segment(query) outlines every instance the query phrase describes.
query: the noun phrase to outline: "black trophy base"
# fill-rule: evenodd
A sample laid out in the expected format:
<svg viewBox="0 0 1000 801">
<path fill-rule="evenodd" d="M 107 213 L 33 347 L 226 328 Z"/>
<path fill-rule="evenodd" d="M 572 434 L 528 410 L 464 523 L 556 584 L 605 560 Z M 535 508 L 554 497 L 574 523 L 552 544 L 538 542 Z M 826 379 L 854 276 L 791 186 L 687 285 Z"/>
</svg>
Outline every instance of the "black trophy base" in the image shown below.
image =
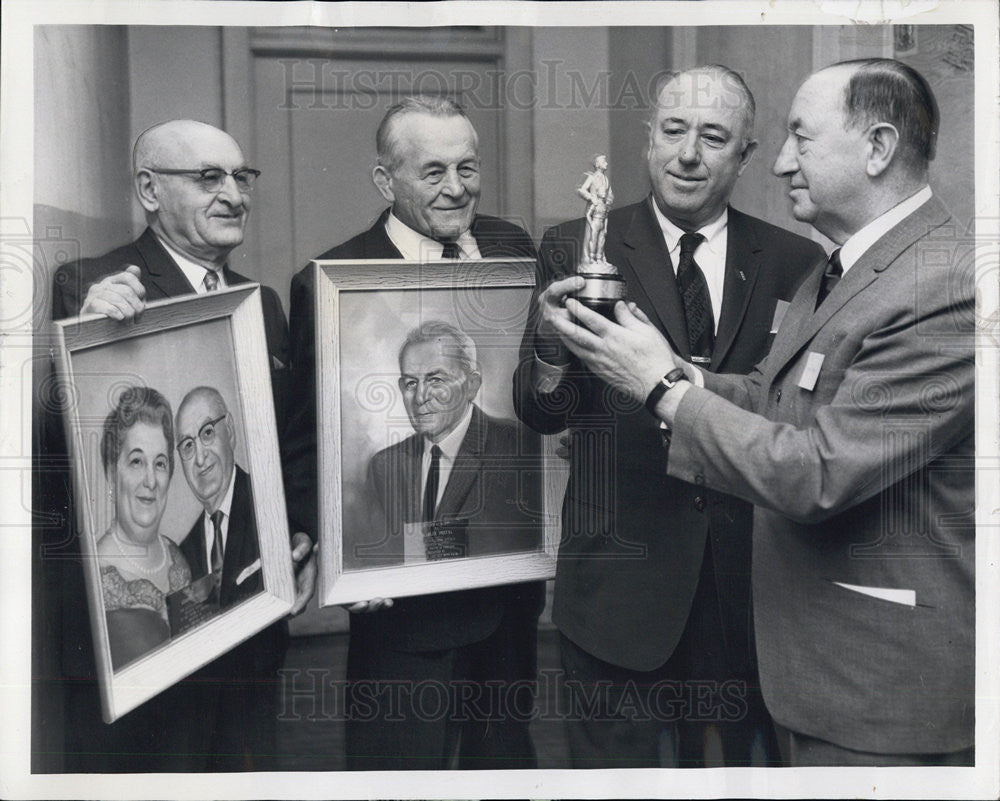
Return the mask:
<svg viewBox="0 0 1000 801">
<path fill-rule="evenodd" d="M 620 275 L 611 273 L 594 273 L 582 271 L 578 273 L 585 281 L 584 287 L 574 294 L 575 299 L 583 305 L 610 320 L 615 321 L 614 308 L 617 301 L 626 299 L 626 282 Z"/>
</svg>

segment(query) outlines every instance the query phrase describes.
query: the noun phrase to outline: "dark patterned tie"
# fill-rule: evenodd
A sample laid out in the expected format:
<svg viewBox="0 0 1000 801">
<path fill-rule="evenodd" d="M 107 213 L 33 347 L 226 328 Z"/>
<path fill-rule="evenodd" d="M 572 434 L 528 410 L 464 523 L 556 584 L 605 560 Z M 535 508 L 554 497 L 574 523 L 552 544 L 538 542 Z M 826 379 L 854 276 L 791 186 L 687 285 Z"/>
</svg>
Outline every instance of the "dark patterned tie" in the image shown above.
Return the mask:
<svg viewBox="0 0 1000 801">
<path fill-rule="evenodd" d="M 431 449 L 431 461 L 425 484 L 422 511 L 422 520 L 426 522 L 433 522 L 436 506 L 439 482 L 440 463 L 441 449 L 435 444 Z"/>
<path fill-rule="evenodd" d="M 823 302 L 843 276 L 843 269 L 840 257 L 840 249 L 838 248 L 830 255 L 827 267 L 824 273 L 823 277 L 817 297 L 815 309 L 818 309 Z"/>
<path fill-rule="evenodd" d="M 212 292 L 217 290 L 219 286 L 219 278 L 217 274 L 214 270 L 208 270 L 203 280 L 205 286 L 207 291 Z"/>
<path fill-rule="evenodd" d="M 456 242 L 452 241 L 443 242 L 443 249 L 441 257 L 443 259 L 458 259 L 460 256 L 460 251 Z"/>
<path fill-rule="evenodd" d="M 708 287 L 703 273 L 694 259 L 694 253 L 698 246 L 705 238 L 700 234 L 686 233 L 679 239 L 681 248 L 677 273 L 677 279 L 684 305 L 690 350 L 693 362 L 710 363 L 714 339 L 714 319 Z"/>
<path fill-rule="evenodd" d="M 221 525 L 225 514 L 219 509 L 210 516 L 214 530 L 214 537 L 212 549 L 212 563 L 211 568 L 212 572 L 221 572 L 223 564 L 223 542 Z"/>
</svg>

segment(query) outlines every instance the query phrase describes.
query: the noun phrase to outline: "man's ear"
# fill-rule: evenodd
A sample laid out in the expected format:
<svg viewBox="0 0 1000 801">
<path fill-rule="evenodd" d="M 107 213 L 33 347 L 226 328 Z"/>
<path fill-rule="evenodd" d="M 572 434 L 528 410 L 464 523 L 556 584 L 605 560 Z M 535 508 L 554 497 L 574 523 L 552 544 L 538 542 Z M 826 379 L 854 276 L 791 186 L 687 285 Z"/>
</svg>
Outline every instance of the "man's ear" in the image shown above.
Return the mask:
<svg viewBox="0 0 1000 801">
<path fill-rule="evenodd" d="M 891 123 L 877 123 L 870 128 L 867 134 L 867 140 L 868 154 L 866 166 L 866 172 L 869 177 L 875 177 L 882 174 L 888 168 L 892 161 L 899 142 L 899 132 Z"/>
<path fill-rule="evenodd" d="M 477 370 L 468 374 L 467 380 L 468 394 L 469 401 L 473 400 L 478 393 L 482 383 L 482 377 L 480 372 Z"/>
<path fill-rule="evenodd" d="M 378 165 L 373 168 L 372 175 L 373 182 L 376 187 L 385 200 L 391 204 L 395 199 L 394 193 L 392 189 L 392 178 L 390 173 L 383 165 Z"/>
<path fill-rule="evenodd" d="M 232 414 L 227 411 L 226 415 L 223 421 L 225 427 L 231 448 L 235 451 L 236 443 L 236 434 Z"/>
<path fill-rule="evenodd" d="M 738 171 L 738 175 L 741 175 L 752 159 L 753 156 L 757 149 L 758 144 L 757 140 L 749 140 L 746 144 L 741 154 L 740 161 L 740 165 Z"/>
<path fill-rule="evenodd" d="M 158 189 L 153 175 L 149 170 L 141 169 L 135 174 L 135 188 L 136 194 L 143 208 L 148 212 L 155 212 L 159 210 Z"/>
</svg>

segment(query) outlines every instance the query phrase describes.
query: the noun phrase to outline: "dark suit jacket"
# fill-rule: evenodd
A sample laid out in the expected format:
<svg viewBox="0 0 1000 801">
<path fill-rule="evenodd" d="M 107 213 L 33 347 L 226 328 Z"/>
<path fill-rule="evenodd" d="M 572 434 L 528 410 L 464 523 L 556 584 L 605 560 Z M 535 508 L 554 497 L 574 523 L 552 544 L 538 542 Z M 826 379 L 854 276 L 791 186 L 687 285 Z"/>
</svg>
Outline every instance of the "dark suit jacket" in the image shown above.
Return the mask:
<svg viewBox="0 0 1000 801">
<path fill-rule="evenodd" d="M 371 614 L 355 614 L 351 616 L 352 637 L 364 627 L 374 627 L 379 640 L 399 649 L 417 651 L 441 649 L 478 641 L 491 634 L 499 622 L 505 604 L 532 610 L 536 620 L 544 602 L 544 582 L 399 599 L 394 607 Z M 295 530 L 304 530 L 316 539 L 318 498 L 316 458 L 316 431 L 314 349 L 315 329 L 313 315 L 314 291 L 311 267 L 307 266 L 292 279 L 290 317 L 292 342 L 291 353 L 293 395 L 283 457 L 286 494 L 290 520 Z M 527 233 L 519 227 L 498 218 L 479 215 L 474 220 L 471 230 L 483 258 L 508 257 L 535 257 L 535 249 Z M 370 229 L 320 255 L 319 259 L 398 259 L 402 256 L 385 233 L 386 210 Z M 462 615 L 455 616 L 455 607 L 462 610 Z"/>
<path fill-rule="evenodd" d="M 264 588 L 262 574 L 259 570 L 237 585 L 236 580 L 242 571 L 260 557 L 259 544 L 250 477 L 240 466 L 235 466 L 234 486 L 226 544 L 224 553 L 220 592 L 220 605 L 223 609 L 255 595 Z M 179 547 L 191 567 L 192 579 L 198 579 L 208 574 L 210 567 L 206 550 L 205 518 L 202 512 Z"/>
<path fill-rule="evenodd" d="M 709 531 L 730 662 L 736 670 L 746 670 L 751 649 L 748 636 L 751 507 L 732 498 L 666 476 L 667 453 L 658 423 L 639 403 L 629 403 L 575 361 L 552 395 L 536 395 L 531 383 L 537 304 L 533 304 L 515 378 L 515 407 L 520 418 L 541 433 L 554 433 L 568 428 L 571 436 L 570 478 L 563 506 L 563 529 L 556 577 L 553 619 L 562 632 L 585 651 L 605 661 L 634 670 L 653 670 L 670 658 L 687 622 Z M 724 295 L 711 368 L 746 372 L 768 351 L 777 299 L 790 299 L 806 270 L 822 256 L 821 248 L 808 240 L 730 208 Z M 610 213 L 605 253 L 627 281 L 628 293 L 684 358 L 689 355 L 683 306 L 661 232 L 648 199 Z M 574 272 L 582 254 L 584 223 L 578 220 L 549 229 L 540 245 L 537 294 L 555 278 Z"/>
<path fill-rule="evenodd" d="M 971 243 L 955 239 L 959 227 L 933 198 L 869 248 L 813 313 L 822 271 L 817 269 L 803 284 L 788 311 L 769 356 L 748 376 L 706 376 L 706 390 L 692 388 L 682 401 L 675 420 L 669 467 L 671 474 L 729 491 L 755 503 L 753 582 L 756 637 L 763 694 L 774 719 L 789 729 L 857 750 L 886 753 L 938 753 L 965 749 L 973 744 L 975 588 L 974 465 L 974 294 Z M 915 606 L 882 599 L 837 584 L 915 591 Z M 802 380 L 812 353 L 825 357 L 815 382 Z"/>
</svg>

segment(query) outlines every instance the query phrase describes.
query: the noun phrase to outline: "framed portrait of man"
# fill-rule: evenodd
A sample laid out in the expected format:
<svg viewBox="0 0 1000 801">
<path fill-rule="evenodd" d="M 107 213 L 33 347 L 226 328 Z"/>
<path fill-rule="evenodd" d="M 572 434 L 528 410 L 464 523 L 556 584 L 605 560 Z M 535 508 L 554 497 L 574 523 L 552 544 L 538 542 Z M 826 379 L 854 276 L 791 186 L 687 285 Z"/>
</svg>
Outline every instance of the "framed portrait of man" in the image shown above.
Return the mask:
<svg viewBox="0 0 1000 801">
<path fill-rule="evenodd" d="M 315 262 L 320 553 L 320 605 L 332 605 L 553 577 L 561 493 L 559 461 L 536 434 L 513 420 L 511 383 L 535 277 L 531 260 L 483 260 L 441 264 L 409 262 Z"/>
<path fill-rule="evenodd" d="M 60 400 L 72 461 L 74 488 L 103 718 L 110 723 L 289 612 L 294 592 L 277 443 L 259 288 L 255 285 L 149 304 L 140 320 L 126 327 L 97 314 L 54 322 L 59 364 Z"/>
</svg>

